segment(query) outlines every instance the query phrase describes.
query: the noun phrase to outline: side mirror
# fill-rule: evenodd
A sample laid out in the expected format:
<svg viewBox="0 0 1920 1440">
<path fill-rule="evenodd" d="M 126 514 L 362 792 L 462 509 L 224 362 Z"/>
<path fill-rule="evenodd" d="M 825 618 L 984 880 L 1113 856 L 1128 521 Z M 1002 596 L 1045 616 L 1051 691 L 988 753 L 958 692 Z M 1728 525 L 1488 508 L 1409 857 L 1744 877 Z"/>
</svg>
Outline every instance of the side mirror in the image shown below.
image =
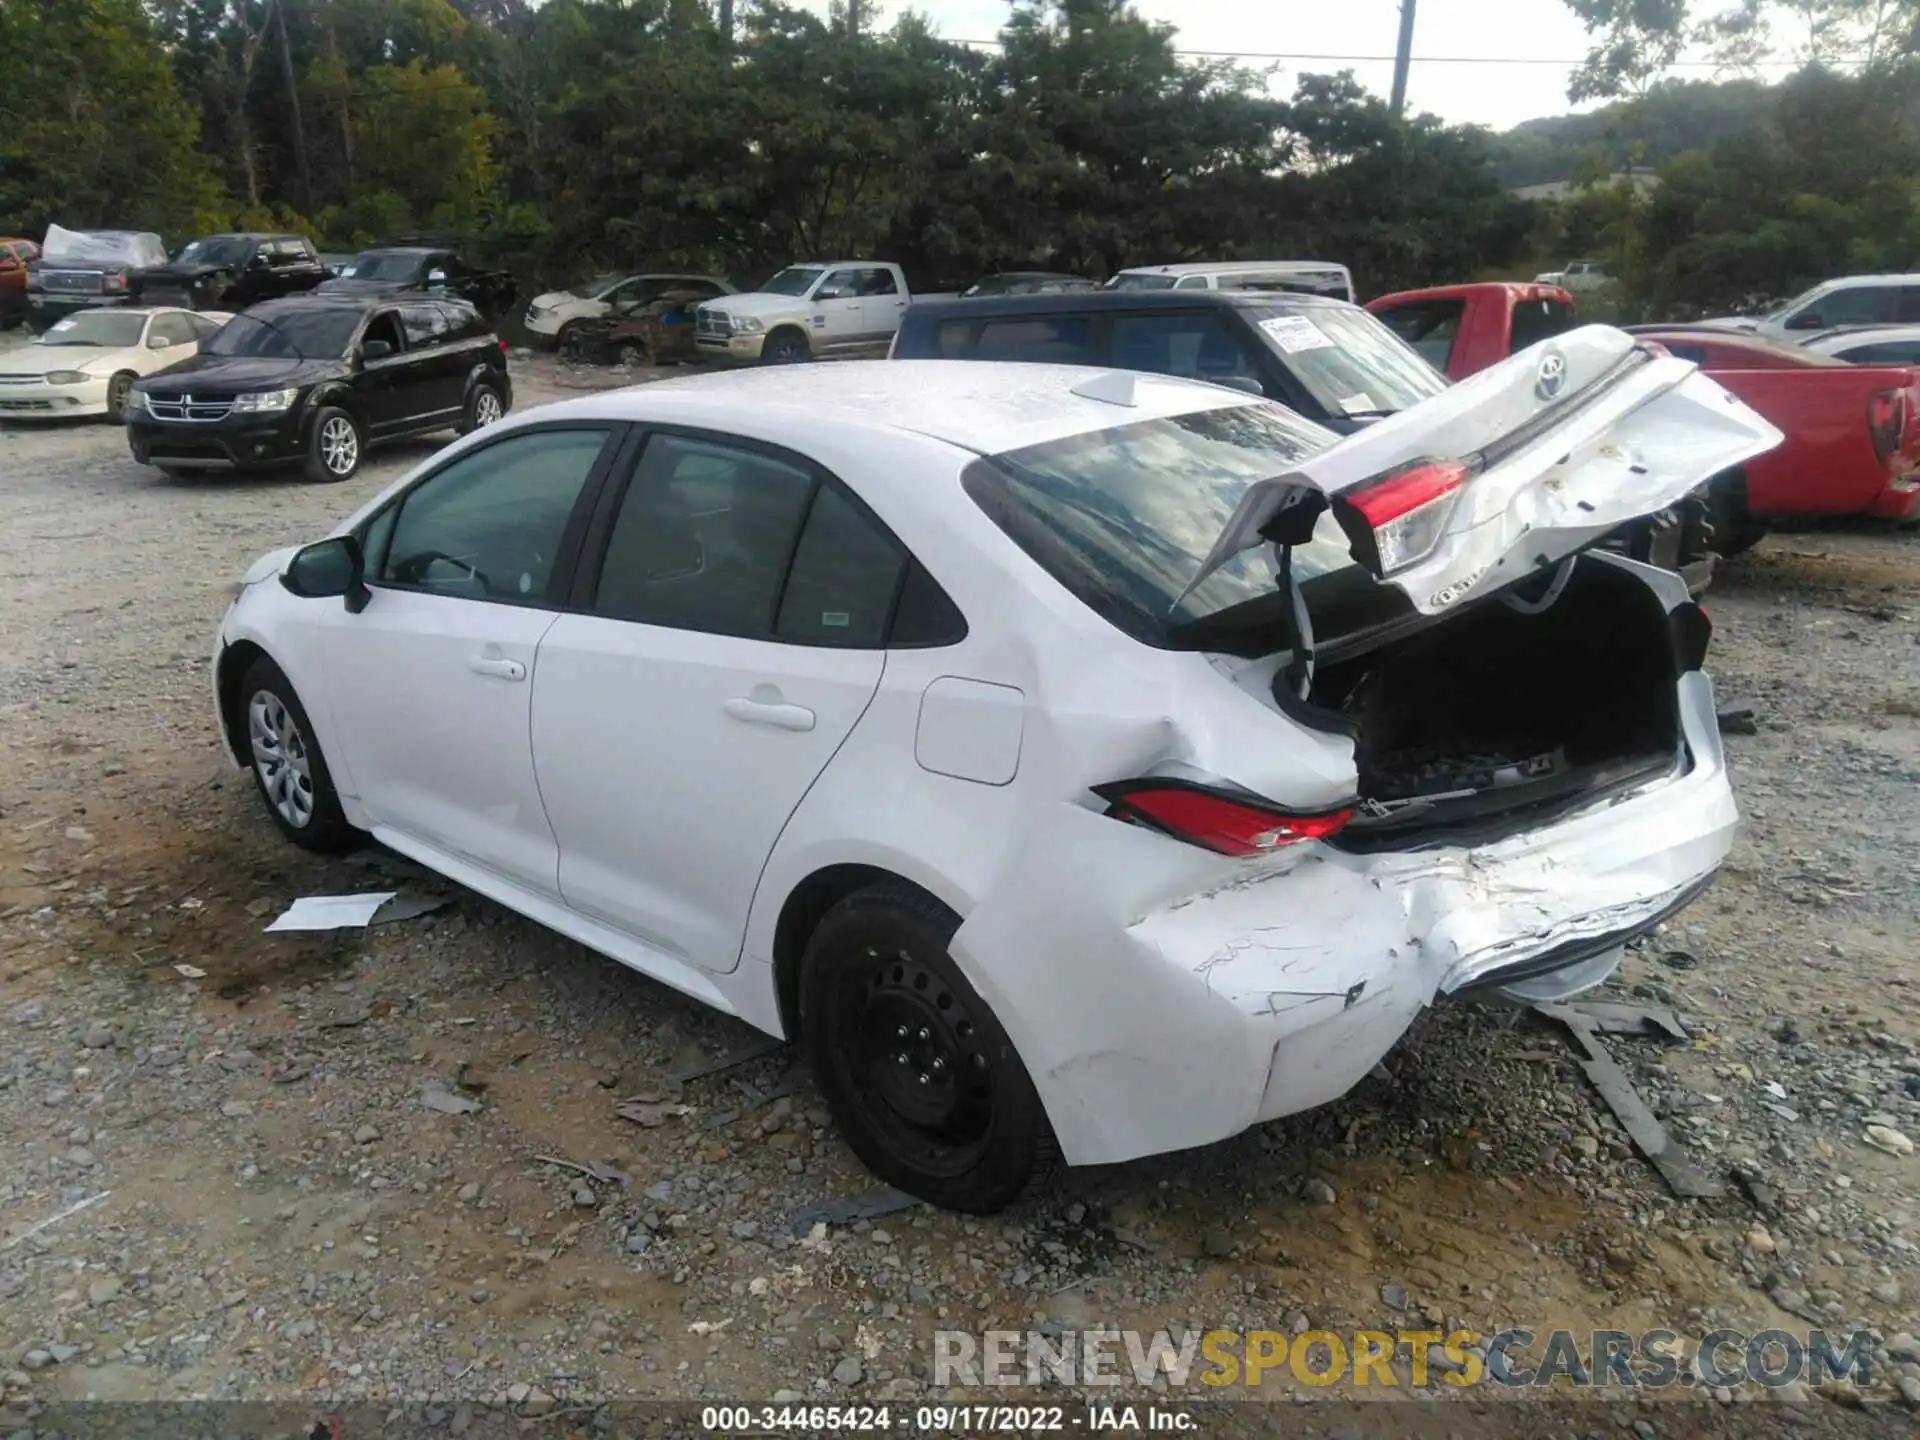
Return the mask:
<svg viewBox="0 0 1920 1440">
<path fill-rule="evenodd" d="M 345 597 L 349 611 L 359 613 L 370 597 L 364 582 L 364 560 L 359 541 L 352 535 L 326 539 L 307 546 L 293 556 L 281 577 L 281 583 L 291 593 L 302 598 Z"/>
<path fill-rule="evenodd" d="M 169 348 L 174 342 L 168 340 L 164 335 L 154 335 L 149 337 L 146 343 L 149 349 L 158 350 Z"/>
<path fill-rule="evenodd" d="M 429 284 L 445 284 L 448 278 L 447 273 L 440 269 L 434 269 L 428 273 L 427 280 Z"/>
<path fill-rule="evenodd" d="M 364 362 L 376 361 L 390 356 L 393 352 L 393 348 L 390 342 L 375 339 L 363 342 L 361 349 L 361 357 Z"/>
<path fill-rule="evenodd" d="M 836 300 L 849 297 L 849 292 L 840 286 L 823 286 L 815 292 L 814 299 L 818 301 Z"/>
<path fill-rule="evenodd" d="M 1817 313 L 1811 312 L 1802 312 L 1788 319 L 1784 328 L 1791 330 L 1815 330 L 1824 328 L 1824 323 L 1821 316 Z"/>
</svg>

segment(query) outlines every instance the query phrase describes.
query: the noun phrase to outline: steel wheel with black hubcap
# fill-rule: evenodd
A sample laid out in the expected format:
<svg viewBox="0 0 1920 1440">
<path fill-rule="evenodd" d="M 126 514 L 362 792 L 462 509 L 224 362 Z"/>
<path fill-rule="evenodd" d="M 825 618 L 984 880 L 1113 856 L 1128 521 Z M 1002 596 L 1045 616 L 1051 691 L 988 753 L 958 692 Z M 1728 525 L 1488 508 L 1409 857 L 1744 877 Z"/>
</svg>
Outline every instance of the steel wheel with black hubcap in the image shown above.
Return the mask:
<svg viewBox="0 0 1920 1440">
<path fill-rule="evenodd" d="M 281 834 L 304 848 L 326 853 L 350 848 L 360 836 L 346 821 L 310 721 L 285 674 L 263 655 L 254 661 L 242 679 L 238 694 L 250 766 L 261 797 Z"/>
<path fill-rule="evenodd" d="M 346 410 L 324 406 L 314 418 L 305 469 L 308 478 L 316 481 L 336 483 L 348 480 L 357 472 L 363 455 L 364 443 L 358 423 Z"/>
<path fill-rule="evenodd" d="M 762 358 L 763 363 L 774 365 L 802 363 L 812 359 L 807 337 L 794 329 L 781 329 L 769 336 L 763 345 Z"/>
<path fill-rule="evenodd" d="M 989 1214 L 1007 1206 L 1058 1160 L 1055 1142 L 1030 1078 L 1005 1032 L 946 952 L 957 922 L 942 906 L 905 887 L 875 887 L 842 901 L 823 919 L 807 948 L 801 980 L 802 1033 L 815 1075 L 852 1150 L 875 1174 L 936 1206 Z"/>
</svg>

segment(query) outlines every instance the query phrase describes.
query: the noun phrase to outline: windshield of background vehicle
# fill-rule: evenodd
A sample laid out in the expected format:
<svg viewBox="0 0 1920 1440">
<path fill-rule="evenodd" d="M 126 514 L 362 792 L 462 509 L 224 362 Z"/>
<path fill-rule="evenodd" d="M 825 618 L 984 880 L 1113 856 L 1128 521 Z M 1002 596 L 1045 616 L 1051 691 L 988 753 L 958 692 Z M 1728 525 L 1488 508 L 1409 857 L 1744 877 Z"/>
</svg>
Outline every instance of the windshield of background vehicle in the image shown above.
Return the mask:
<svg viewBox="0 0 1920 1440">
<path fill-rule="evenodd" d="M 607 273 L 598 275 L 563 292 L 578 299 L 597 299 L 627 277 L 618 273 Z"/>
<path fill-rule="evenodd" d="M 780 271 L 759 288 L 762 292 L 796 297 L 805 295 L 821 275 L 824 267 L 816 266 L 793 266 Z"/>
<path fill-rule="evenodd" d="M 1248 315 L 1264 338 L 1281 355 L 1284 365 L 1330 413 L 1357 416 L 1395 413 L 1443 391 L 1449 383 L 1444 376 L 1371 314 L 1354 307 L 1324 305 L 1297 309 L 1277 305 L 1249 310 Z"/>
<path fill-rule="evenodd" d="M 98 233 L 69 231 L 57 225 L 49 225 L 43 247 L 42 262 L 50 268 L 72 265 L 136 268 L 157 267 L 166 264 L 166 253 L 158 235 L 141 232 L 112 232 Z"/>
<path fill-rule="evenodd" d="M 1024 551 L 1078 598 L 1123 632 L 1149 645 L 1175 649 L 1179 628 L 1246 602 L 1271 599 L 1279 589 L 1272 546 L 1260 546 L 1233 557 L 1183 600 L 1179 598 L 1225 528 L 1249 485 L 1286 472 L 1303 458 L 1336 443 L 1334 434 L 1271 402 L 1254 402 L 1090 432 L 992 457 L 968 468 L 963 482 L 970 496 Z M 1313 541 L 1293 549 L 1295 575 L 1302 580 L 1353 565 L 1347 541 L 1335 522 L 1323 513 Z"/>
<path fill-rule="evenodd" d="M 1120 273 L 1110 279 L 1105 288 L 1116 290 L 1164 290 L 1173 288 L 1176 283 L 1176 277 L 1161 275 Z"/>
<path fill-rule="evenodd" d="M 286 311 L 265 320 L 242 313 L 228 322 L 200 348 L 203 354 L 288 359 L 314 358 L 343 359 L 362 318 L 358 309 L 318 309 L 309 311 Z"/>
<path fill-rule="evenodd" d="M 237 266 L 245 263 L 251 253 L 252 241 L 230 237 L 212 237 L 191 242 L 183 248 L 175 258 L 175 263 L 181 265 Z"/>
<path fill-rule="evenodd" d="M 414 279 L 421 269 L 422 257 L 416 254 L 397 252 L 367 252 L 357 256 L 340 270 L 340 278 L 380 281 L 409 281 Z"/>
<path fill-rule="evenodd" d="M 80 312 L 59 321 L 34 343 L 52 346 L 82 346 L 119 349 L 138 345 L 146 322 L 146 316 L 105 310 Z"/>
</svg>

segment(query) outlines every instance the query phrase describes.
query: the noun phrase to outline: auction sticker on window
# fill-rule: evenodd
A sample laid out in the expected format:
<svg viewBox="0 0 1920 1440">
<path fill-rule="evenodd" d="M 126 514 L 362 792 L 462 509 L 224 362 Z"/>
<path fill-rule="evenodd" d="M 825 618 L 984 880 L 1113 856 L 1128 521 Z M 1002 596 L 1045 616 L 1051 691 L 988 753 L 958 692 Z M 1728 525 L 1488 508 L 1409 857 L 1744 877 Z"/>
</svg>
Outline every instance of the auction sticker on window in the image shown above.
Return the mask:
<svg viewBox="0 0 1920 1440">
<path fill-rule="evenodd" d="M 1333 342 L 1309 317 L 1302 315 L 1283 315 L 1259 321 L 1260 328 L 1273 338 L 1283 351 L 1290 354 L 1330 346 Z"/>
</svg>

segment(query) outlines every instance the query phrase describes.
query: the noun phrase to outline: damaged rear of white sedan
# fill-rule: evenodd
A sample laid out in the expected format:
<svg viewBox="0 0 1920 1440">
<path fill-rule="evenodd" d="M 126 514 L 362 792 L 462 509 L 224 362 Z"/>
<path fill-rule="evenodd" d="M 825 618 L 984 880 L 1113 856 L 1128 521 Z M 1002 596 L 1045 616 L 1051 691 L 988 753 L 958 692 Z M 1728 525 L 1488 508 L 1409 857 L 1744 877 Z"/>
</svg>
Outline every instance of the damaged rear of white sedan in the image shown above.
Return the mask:
<svg viewBox="0 0 1920 1440">
<path fill-rule="evenodd" d="M 216 671 L 223 725 L 288 838 L 322 849 L 370 835 L 586 944 L 804 1047 L 851 1148 L 878 1174 L 937 1205 L 992 1212 L 1054 1162 L 1107 1163 L 1204 1143 L 1338 1097 L 1378 1062 L 1427 1004 L 1475 991 L 1558 999 L 1606 979 L 1626 942 L 1689 902 L 1726 856 L 1736 821 L 1703 664 L 1710 628 L 1679 577 L 1598 549 L 1616 531 L 1779 440 L 1769 425 L 1686 362 L 1599 327 L 1574 332 L 1344 440 L 1241 393 L 1178 380 L 1062 367 L 925 362 L 819 367 L 674 381 L 551 407 L 467 439 L 313 546 L 261 561 L 223 623 Z M 570 434 L 578 468 L 543 543 L 524 514 L 433 532 L 453 509 L 443 478 L 507 442 Z M 410 629 L 474 653 L 465 670 L 513 699 L 466 705 L 397 634 Z M 440 733 L 410 739 L 409 686 L 435 698 Z"/>
</svg>

